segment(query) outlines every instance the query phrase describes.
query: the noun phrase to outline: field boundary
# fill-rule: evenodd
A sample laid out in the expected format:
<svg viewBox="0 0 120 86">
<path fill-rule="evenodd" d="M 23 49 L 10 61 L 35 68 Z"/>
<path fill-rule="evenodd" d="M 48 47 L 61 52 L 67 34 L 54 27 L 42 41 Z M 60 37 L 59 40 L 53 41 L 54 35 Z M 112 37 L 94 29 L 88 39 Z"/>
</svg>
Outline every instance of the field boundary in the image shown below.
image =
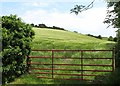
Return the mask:
<svg viewBox="0 0 120 86">
<path fill-rule="evenodd" d="M 29 73 L 31 74 L 38 75 L 45 75 L 49 74 L 51 75 L 50 77 L 42 76 L 36 76 L 39 78 L 55 79 L 59 79 L 74 80 L 89 80 L 91 79 L 86 79 L 83 77 L 88 76 L 97 76 L 97 74 L 84 74 L 84 72 L 113 72 L 115 69 L 115 54 L 114 49 L 112 50 L 58 50 L 54 49 L 50 50 L 36 50 L 38 49 L 34 50 L 36 49 L 32 50 L 32 52 L 48 52 L 52 55 L 48 56 L 31 56 L 27 57 L 27 61 L 28 69 Z M 80 61 L 80 64 L 75 64 L 77 63 L 72 64 L 68 63 L 70 64 L 60 63 L 54 63 L 54 60 L 57 59 L 65 59 L 67 58 L 65 56 L 54 56 L 56 55 L 54 54 L 59 52 L 63 52 L 61 53 L 67 52 L 71 53 L 72 52 L 76 52 L 80 53 L 80 54 L 79 58 L 68 58 L 66 59 L 76 59 Z M 92 58 L 88 58 L 84 56 L 84 53 L 88 52 L 86 53 L 91 52 L 93 53 L 98 52 L 110 52 L 111 54 L 111 56 L 106 58 L 107 57 L 103 57 L 99 58 L 101 57 Z M 104 60 L 102 61 L 109 60 L 111 61 L 111 64 L 86 64 L 85 65 L 84 60 L 89 60 L 87 59 L 91 60 L 95 60 L 93 59 L 100 60 Z M 91 70 L 93 69 L 87 70 L 83 68 L 86 66 L 92 66 L 101 67 L 99 66 L 104 67 L 111 67 L 111 70 L 100 70 L 96 69 L 98 70 L 95 69 Z M 31 58 L 32 59 L 46 59 L 48 58 L 50 59 L 51 57 L 51 63 L 50 63 L 44 62 L 46 63 L 40 62 L 32 62 Z M 54 66 L 79 66 L 80 68 L 81 69 L 77 69 L 61 68 L 54 68 Z M 57 73 L 53 71 L 57 71 L 55 70 L 64 71 L 79 71 L 79 73 L 78 74 L 64 73 Z M 80 76 L 80 78 L 59 78 L 54 77 L 55 75 L 64 76 Z M 48 65 L 52 67 L 50 68 L 46 68 L 32 67 L 32 65 Z M 33 70 L 51 70 L 51 72 L 30 72 L 31 71 Z"/>
</svg>

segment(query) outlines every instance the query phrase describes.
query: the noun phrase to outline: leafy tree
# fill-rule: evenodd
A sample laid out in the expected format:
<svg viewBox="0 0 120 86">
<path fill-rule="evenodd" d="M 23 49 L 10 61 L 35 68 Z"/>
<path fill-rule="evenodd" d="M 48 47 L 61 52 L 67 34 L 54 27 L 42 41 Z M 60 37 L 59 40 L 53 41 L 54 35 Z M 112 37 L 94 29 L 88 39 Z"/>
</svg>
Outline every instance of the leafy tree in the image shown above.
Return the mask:
<svg viewBox="0 0 120 86">
<path fill-rule="evenodd" d="M 29 24 L 27 24 L 23 22 L 22 22 L 21 18 L 19 18 L 15 15 L 11 15 L 9 16 L 2 16 L 2 56 L 3 54 L 2 61 L 3 65 L 2 66 L 3 69 L 2 74 L 2 82 L 3 84 L 6 83 L 13 81 L 16 77 L 18 77 L 24 73 L 26 72 L 27 64 L 26 66 L 25 60 L 26 62 L 26 57 L 30 54 L 31 48 L 31 42 L 33 38 L 34 34 L 34 32 Z"/>
<path fill-rule="evenodd" d="M 111 36 L 109 36 L 108 41 L 113 41 L 113 37 Z"/>
<path fill-rule="evenodd" d="M 34 27 L 35 26 L 32 22 L 31 26 Z"/>
<path fill-rule="evenodd" d="M 86 6 L 82 5 L 75 5 L 74 8 L 70 10 L 72 12 L 70 13 L 75 13 L 77 16 L 80 12 L 85 11 L 93 7 L 93 4 L 95 0 L 93 0 L 90 4 Z"/>
<path fill-rule="evenodd" d="M 102 36 L 100 35 L 96 38 L 101 39 L 102 39 Z"/>
<path fill-rule="evenodd" d="M 33 26 L 37 27 L 39 26 L 35 25 Z"/>
<path fill-rule="evenodd" d="M 117 2 L 109 2 L 108 4 L 108 8 L 112 7 L 115 8 L 113 10 L 109 10 L 109 8 L 108 10 L 106 18 L 104 22 L 105 23 L 109 24 L 109 26 L 113 26 L 114 28 L 118 28 L 117 33 L 116 37 L 117 35 L 117 44 L 115 50 L 116 48 L 116 55 L 115 53 L 116 61 L 116 69 L 117 67 L 120 68 L 120 1 Z"/>
<path fill-rule="evenodd" d="M 44 24 L 39 24 L 38 27 L 41 28 L 45 28 L 48 27 Z"/>
<path fill-rule="evenodd" d="M 52 29 L 62 30 L 66 30 L 64 28 L 60 28 L 60 27 L 53 26 Z"/>
<path fill-rule="evenodd" d="M 75 31 L 73 32 L 77 33 L 79 32 Z"/>
<path fill-rule="evenodd" d="M 116 61 L 116 67 L 119 67 L 120 69 L 120 29 L 118 29 L 117 34 L 117 44 L 115 50 L 116 48 L 116 55 L 115 53 Z"/>
<path fill-rule="evenodd" d="M 106 18 L 104 22 L 105 23 L 107 23 L 109 28 L 109 26 L 112 26 L 115 28 L 118 28 L 116 36 L 117 40 L 117 43 L 115 47 L 115 65 L 116 69 L 109 78 L 110 79 L 105 79 L 108 80 L 108 83 L 112 82 L 110 83 L 115 84 L 116 84 L 120 85 L 119 80 L 120 82 L 120 1 L 117 2 L 109 2 L 107 6 L 108 6 L 108 10 Z M 113 10 L 109 10 L 110 6 L 111 7 L 115 8 Z"/>
<path fill-rule="evenodd" d="M 108 7 L 107 14 L 106 18 L 105 19 L 104 23 L 106 23 L 110 26 L 107 27 L 112 26 L 115 28 L 120 28 L 120 1 L 118 2 L 109 2 L 107 6 Z M 109 10 L 110 6 L 111 7 L 115 8 L 113 10 Z"/>
<path fill-rule="evenodd" d="M 100 35 L 96 36 L 89 34 L 86 35 L 88 36 L 100 39 L 102 39 L 102 36 Z"/>
<path fill-rule="evenodd" d="M 114 37 L 113 41 L 116 42 L 117 42 L 117 37 Z"/>
</svg>

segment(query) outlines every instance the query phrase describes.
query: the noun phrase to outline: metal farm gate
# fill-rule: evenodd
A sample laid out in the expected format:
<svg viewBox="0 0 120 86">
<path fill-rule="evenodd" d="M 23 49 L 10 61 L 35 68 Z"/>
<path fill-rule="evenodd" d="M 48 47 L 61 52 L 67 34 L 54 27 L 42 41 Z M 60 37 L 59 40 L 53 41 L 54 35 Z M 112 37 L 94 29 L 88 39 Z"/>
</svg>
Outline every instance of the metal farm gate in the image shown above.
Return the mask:
<svg viewBox="0 0 120 86">
<path fill-rule="evenodd" d="M 37 75 L 35 76 L 39 78 L 54 79 L 58 79 L 75 80 L 93 80 L 95 77 L 96 76 L 104 74 L 111 72 L 115 70 L 115 64 L 114 53 L 114 49 L 112 50 L 32 50 L 32 52 L 30 56 L 27 59 L 28 70 L 30 74 L 32 74 Z"/>
</svg>

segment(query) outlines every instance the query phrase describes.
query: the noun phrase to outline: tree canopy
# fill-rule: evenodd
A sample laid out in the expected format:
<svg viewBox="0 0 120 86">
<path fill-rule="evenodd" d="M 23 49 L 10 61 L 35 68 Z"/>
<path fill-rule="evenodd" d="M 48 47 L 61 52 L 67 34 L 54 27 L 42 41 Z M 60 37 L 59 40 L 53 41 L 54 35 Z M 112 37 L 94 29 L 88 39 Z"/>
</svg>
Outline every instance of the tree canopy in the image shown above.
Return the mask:
<svg viewBox="0 0 120 86">
<path fill-rule="evenodd" d="M 23 22 L 22 22 L 21 18 L 19 18 L 15 15 L 12 15 L 8 16 L 2 16 L 2 56 L 3 54 L 2 61 L 3 65 L 2 66 L 2 82 L 3 84 L 6 83 L 13 81 L 16 77 L 18 77 L 26 72 L 27 65 L 25 63 L 26 58 L 24 57 L 26 57 L 30 54 L 31 48 L 31 42 L 35 33 L 34 32 L 32 29 L 32 27 L 30 25 Z"/>
<path fill-rule="evenodd" d="M 120 1 L 118 2 L 109 2 L 107 6 L 107 8 L 108 6 L 107 15 L 104 22 L 105 23 L 109 24 L 110 27 L 111 25 L 115 27 L 113 28 L 120 28 Z M 115 8 L 113 10 L 109 10 L 110 6 L 111 7 Z"/>
<path fill-rule="evenodd" d="M 118 28 L 117 32 L 117 36 L 116 34 L 117 38 L 116 53 L 115 51 L 116 55 L 115 53 L 116 61 L 116 67 L 119 67 L 120 69 L 120 1 L 116 2 L 109 2 L 107 6 L 108 6 L 108 9 L 111 7 L 115 8 L 112 10 L 108 10 L 107 15 L 104 22 L 105 23 L 109 24 L 109 26 L 113 26 L 114 28 Z"/>
<path fill-rule="evenodd" d="M 86 6 L 82 5 L 75 5 L 73 9 L 72 7 L 71 11 L 70 9 L 71 13 L 75 13 L 77 16 L 80 12 L 85 11 L 93 7 L 93 4 L 95 0 L 93 0 L 90 4 Z"/>
</svg>

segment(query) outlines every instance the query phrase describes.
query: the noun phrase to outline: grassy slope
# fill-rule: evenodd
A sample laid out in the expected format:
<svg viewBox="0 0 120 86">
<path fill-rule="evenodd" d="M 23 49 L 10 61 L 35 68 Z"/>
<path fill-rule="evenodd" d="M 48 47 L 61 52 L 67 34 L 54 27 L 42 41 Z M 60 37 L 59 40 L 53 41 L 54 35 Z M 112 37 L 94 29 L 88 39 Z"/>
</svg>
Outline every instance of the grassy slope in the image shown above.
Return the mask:
<svg viewBox="0 0 120 86">
<path fill-rule="evenodd" d="M 59 30 L 43 29 L 37 28 L 33 28 L 35 32 L 36 36 L 35 34 L 35 39 L 33 41 L 32 45 L 32 49 L 54 49 L 52 48 L 57 49 L 109 49 L 113 47 L 114 43 L 115 42 L 111 42 L 103 40 L 97 39 L 92 37 L 86 36 L 82 34 L 66 31 Z M 15 80 L 17 81 L 11 83 L 14 84 L 56 84 L 54 83 L 59 84 L 75 84 L 82 83 L 78 81 L 72 82 L 74 81 L 59 81 L 58 79 L 58 81 L 43 79 L 38 79 L 35 77 L 31 75 L 25 74 L 27 75 L 24 75 L 20 78 Z M 93 61 L 89 61 L 89 63 L 95 62 Z M 87 67 L 87 69 L 91 69 L 91 68 L 91 67 Z M 100 61 L 98 62 L 100 63 L 102 62 Z M 92 69 L 94 69 L 94 68 L 93 66 Z M 39 58 L 38 62 L 40 60 Z M 95 61 L 97 62 L 99 61 Z"/>
<path fill-rule="evenodd" d="M 101 40 L 96 38 L 91 37 L 81 34 L 72 32 L 59 30 L 43 29 L 37 28 L 33 28 L 35 32 L 36 33 L 35 38 L 33 41 L 33 45 L 32 48 L 35 49 L 108 49 L 114 47 L 111 45 L 115 43 L 114 42 L 110 42 L 105 40 Z"/>
</svg>

